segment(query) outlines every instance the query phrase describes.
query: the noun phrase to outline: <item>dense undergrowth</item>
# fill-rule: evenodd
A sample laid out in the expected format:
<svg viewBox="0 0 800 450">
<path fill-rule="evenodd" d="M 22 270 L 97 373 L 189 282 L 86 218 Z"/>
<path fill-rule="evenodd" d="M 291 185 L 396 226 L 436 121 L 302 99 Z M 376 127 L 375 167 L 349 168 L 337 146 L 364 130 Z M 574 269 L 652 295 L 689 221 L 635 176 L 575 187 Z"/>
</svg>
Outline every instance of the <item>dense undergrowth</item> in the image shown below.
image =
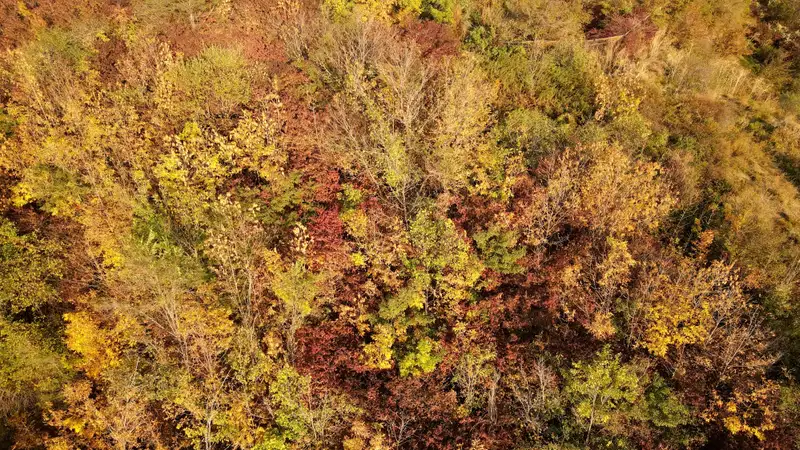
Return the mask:
<svg viewBox="0 0 800 450">
<path fill-rule="evenodd" d="M 800 124 L 800 3 L 796 0 L 167 0 L 0 2 L 0 347 L 0 447 L 61 449 L 358 449 L 793 448 L 800 446 Z"/>
</svg>

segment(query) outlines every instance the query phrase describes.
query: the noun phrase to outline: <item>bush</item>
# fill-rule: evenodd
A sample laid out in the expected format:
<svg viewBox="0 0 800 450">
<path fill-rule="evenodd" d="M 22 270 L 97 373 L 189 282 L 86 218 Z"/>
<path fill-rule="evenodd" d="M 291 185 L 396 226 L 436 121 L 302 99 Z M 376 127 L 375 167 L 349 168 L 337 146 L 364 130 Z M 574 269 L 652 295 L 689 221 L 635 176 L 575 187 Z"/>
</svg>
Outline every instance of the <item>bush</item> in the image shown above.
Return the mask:
<svg viewBox="0 0 800 450">
<path fill-rule="evenodd" d="M 537 107 L 549 117 L 575 123 L 584 123 L 592 118 L 597 107 L 596 102 L 598 86 L 602 76 L 602 70 L 595 56 L 580 45 L 567 42 L 560 42 L 551 46 L 532 46 L 528 48 L 517 47 L 496 52 L 487 65 L 490 75 L 499 79 L 502 84 L 501 91 L 509 102 Z"/>
<path fill-rule="evenodd" d="M 502 2 L 476 2 L 472 10 L 471 19 L 473 30 L 484 28 L 494 38 L 493 44 L 498 47 L 523 43 L 538 44 L 547 41 L 570 41 L 583 39 L 583 29 L 591 17 L 584 9 L 581 2 L 565 0 L 517 0 Z"/>
<path fill-rule="evenodd" d="M 171 21 L 178 21 L 188 23 L 193 27 L 197 25 L 201 15 L 226 2 L 226 0 L 134 0 L 132 3 L 134 14 L 142 23 L 150 25 L 165 26 Z"/>
<path fill-rule="evenodd" d="M 13 84 L 20 90 L 20 94 L 28 99 L 28 104 L 44 117 L 54 120 L 60 119 L 67 114 L 76 114 L 80 103 L 87 92 L 93 85 L 94 71 L 90 68 L 89 59 L 93 55 L 92 38 L 83 33 L 57 28 L 42 30 L 32 42 L 8 54 Z"/>
<path fill-rule="evenodd" d="M 487 231 L 476 233 L 474 236 L 477 248 L 485 264 L 488 268 L 504 274 L 514 274 L 524 272 L 525 268 L 518 264 L 518 260 L 526 255 L 526 251 L 525 247 L 518 245 L 519 239 L 515 231 L 506 231 L 496 227 L 490 227 Z"/>
<path fill-rule="evenodd" d="M 26 312 L 37 312 L 49 303 L 58 299 L 55 285 L 61 276 L 63 262 L 55 255 L 60 248 L 53 243 L 37 239 L 33 236 L 19 236 L 13 224 L 0 216 L 0 276 L 4 281 L 0 285 L 0 310 L 10 315 Z"/>
<path fill-rule="evenodd" d="M 535 167 L 538 160 L 565 147 L 567 143 L 567 137 L 573 129 L 568 123 L 560 123 L 535 109 L 517 109 L 510 112 L 506 117 L 501 129 L 500 136 L 501 144 L 520 150 L 525 154 L 529 167 Z"/>
<path fill-rule="evenodd" d="M 247 62 L 240 50 L 213 46 L 205 49 L 196 57 L 178 63 L 166 74 L 164 80 L 172 89 L 172 93 L 180 108 L 187 114 L 194 116 L 204 113 L 208 115 L 231 114 L 251 99 L 251 76 Z"/>
</svg>

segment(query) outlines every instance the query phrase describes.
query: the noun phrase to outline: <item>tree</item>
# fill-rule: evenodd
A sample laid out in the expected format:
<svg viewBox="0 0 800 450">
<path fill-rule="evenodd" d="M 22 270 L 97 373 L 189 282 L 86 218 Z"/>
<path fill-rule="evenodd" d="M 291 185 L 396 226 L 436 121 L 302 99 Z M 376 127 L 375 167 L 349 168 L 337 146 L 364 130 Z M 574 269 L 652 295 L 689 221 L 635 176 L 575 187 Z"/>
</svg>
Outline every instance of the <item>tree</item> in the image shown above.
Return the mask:
<svg viewBox="0 0 800 450">
<path fill-rule="evenodd" d="M 323 444 L 332 432 L 339 426 L 343 428 L 348 418 L 359 411 L 349 404 L 346 397 L 333 395 L 315 395 L 312 391 L 309 377 L 300 376 L 290 365 L 279 370 L 271 387 L 270 401 L 273 405 L 273 412 L 278 429 L 268 435 L 267 440 L 255 448 L 266 449 L 286 448 L 287 443 L 315 446 Z"/>
<path fill-rule="evenodd" d="M 4 313 L 12 315 L 28 311 L 36 312 L 48 304 L 58 300 L 55 284 L 62 276 L 63 262 L 59 256 L 61 249 L 56 242 L 41 240 L 34 235 L 19 236 L 12 223 L 0 217 L 0 276 L 3 280 L 0 290 L 0 305 Z"/>
<path fill-rule="evenodd" d="M 299 259 L 285 269 L 276 271 L 272 283 L 272 290 L 275 295 L 283 304 L 283 312 L 286 330 L 285 335 L 287 352 L 291 361 L 295 358 L 296 344 L 295 336 L 297 331 L 303 324 L 304 319 L 313 312 L 317 305 L 318 287 L 321 277 L 308 271 L 304 260 Z"/>
<path fill-rule="evenodd" d="M 637 0 L 130 0 L 54 0 L 4 3 L 0 11 L 0 448 L 182 449 L 595 448 L 791 447 L 800 435 L 796 399 L 800 231 L 800 150 L 797 0 Z"/>
<path fill-rule="evenodd" d="M 512 374 L 507 383 L 511 392 L 512 399 L 515 403 L 514 408 L 518 411 L 525 426 L 533 435 L 540 435 L 544 430 L 548 421 L 563 414 L 563 399 L 559 387 L 559 379 L 555 372 L 547 364 L 542 357 L 530 363 L 527 368 L 521 366 L 517 372 Z"/>
<path fill-rule="evenodd" d="M 586 435 L 586 444 L 590 441 L 592 429 L 595 424 L 606 425 L 617 420 L 633 407 L 640 399 L 642 395 L 642 389 L 638 376 L 634 367 L 620 362 L 620 355 L 612 355 L 609 347 L 604 347 L 591 362 L 576 362 L 570 370 L 565 390 L 572 400 L 574 414 L 582 421 L 588 421 Z"/>
<path fill-rule="evenodd" d="M 518 265 L 518 260 L 526 255 L 526 250 L 523 246 L 518 246 L 518 237 L 515 230 L 506 231 L 496 227 L 492 227 L 487 230 L 474 235 L 478 251 L 480 252 L 484 262 L 488 268 L 492 269 L 505 274 L 511 274 L 523 272 L 524 268 Z"/>
<path fill-rule="evenodd" d="M 28 414 L 35 416 L 46 410 L 51 403 L 59 399 L 61 387 L 69 379 L 70 371 L 61 364 L 62 355 L 56 345 L 34 326 L 9 321 L 0 317 L 0 355 L 5 363 L 0 371 L 0 416 L 4 421 L 10 417 L 24 417 Z M 39 443 L 43 440 L 41 435 L 37 435 L 33 438 Z M 31 420 L 28 425 L 35 430 L 35 420 Z"/>
<path fill-rule="evenodd" d="M 233 113 L 236 108 L 249 102 L 251 95 L 251 75 L 246 61 L 239 50 L 211 46 L 206 48 L 196 57 L 184 61 L 180 59 L 164 74 L 160 94 L 157 100 L 166 108 L 177 107 L 184 117 Z"/>
</svg>

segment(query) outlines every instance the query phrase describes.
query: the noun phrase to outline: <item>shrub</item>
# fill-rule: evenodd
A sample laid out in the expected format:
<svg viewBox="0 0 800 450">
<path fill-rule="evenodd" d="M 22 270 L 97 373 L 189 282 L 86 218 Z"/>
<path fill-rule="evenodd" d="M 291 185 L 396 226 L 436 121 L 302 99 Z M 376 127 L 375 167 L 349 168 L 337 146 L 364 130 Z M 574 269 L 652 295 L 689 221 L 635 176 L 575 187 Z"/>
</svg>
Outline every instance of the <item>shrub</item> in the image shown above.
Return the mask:
<svg viewBox="0 0 800 450">
<path fill-rule="evenodd" d="M 501 273 L 508 274 L 522 273 L 525 269 L 517 263 L 519 259 L 525 256 L 526 252 L 526 248 L 518 245 L 518 237 L 516 232 L 503 230 L 496 227 L 490 227 L 488 230 L 478 233 L 473 236 L 482 259 L 487 267 Z"/>
<path fill-rule="evenodd" d="M 27 100 L 27 104 L 43 118 L 53 121 L 61 119 L 66 115 L 77 115 L 83 98 L 94 85 L 95 72 L 90 68 L 89 59 L 93 53 L 93 36 L 81 32 L 56 28 L 40 31 L 32 42 L 8 54 L 11 71 L 12 82 L 19 91 L 19 95 Z"/>
<path fill-rule="evenodd" d="M 209 115 L 230 114 L 251 100 L 251 77 L 248 64 L 240 50 L 213 46 L 205 49 L 196 57 L 177 63 L 164 76 L 165 90 L 172 94 L 170 100 L 163 99 L 162 102 L 171 100 L 177 102 L 175 106 L 189 115 L 196 116 L 202 113 Z"/>
<path fill-rule="evenodd" d="M 30 235 L 20 236 L 12 223 L 0 216 L 0 276 L 4 281 L 0 285 L 0 310 L 12 315 L 18 314 L 28 311 L 36 312 L 49 303 L 57 299 L 55 282 L 60 279 L 63 269 L 63 262 L 56 256 L 60 248 L 52 242 L 44 241 Z"/>
<path fill-rule="evenodd" d="M 131 2 L 135 16 L 144 24 L 163 26 L 174 20 L 190 24 L 194 28 L 198 24 L 201 15 L 220 5 L 224 4 L 227 0 L 135 0 Z"/>
</svg>

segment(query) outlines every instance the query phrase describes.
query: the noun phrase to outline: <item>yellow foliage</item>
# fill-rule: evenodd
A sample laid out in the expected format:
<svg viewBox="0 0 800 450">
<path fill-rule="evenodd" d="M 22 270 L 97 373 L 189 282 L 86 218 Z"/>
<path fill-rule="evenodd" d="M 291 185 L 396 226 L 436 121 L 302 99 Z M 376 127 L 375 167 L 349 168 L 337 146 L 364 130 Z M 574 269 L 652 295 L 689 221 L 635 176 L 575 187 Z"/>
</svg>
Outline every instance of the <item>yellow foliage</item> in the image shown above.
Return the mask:
<svg viewBox="0 0 800 450">
<path fill-rule="evenodd" d="M 359 20 L 368 20 L 372 18 L 387 22 L 400 21 L 406 18 L 419 15 L 422 9 L 422 0 L 323 0 L 322 5 L 322 11 L 334 20 L 340 20 L 354 17 Z"/>
<path fill-rule="evenodd" d="M 356 239 L 363 240 L 367 238 L 368 228 L 368 218 L 362 209 L 351 209 L 341 212 L 340 217 L 345 226 L 348 233 Z"/>
<path fill-rule="evenodd" d="M 664 357 L 669 349 L 704 342 L 719 322 L 733 311 L 746 308 L 746 300 L 742 293 L 732 267 L 716 262 L 709 267 L 697 269 L 684 260 L 678 268 L 678 273 L 672 276 L 657 267 L 648 268 L 644 284 L 649 288 L 643 301 L 645 306 L 645 327 L 642 345 L 655 355 Z"/>
<path fill-rule="evenodd" d="M 82 356 L 79 366 L 89 377 L 96 378 L 100 376 L 103 371 L 120 363 L 120 347 L 115 335 L 104 329 L 93 321 L 89 313 L 85 312 L 64 314 L 64 319 L 67 324 L 65 332 L 67 347 Z"/>
<path fill-rule="evenodd" d="M 465 185 L 470 174 L 468 169 L 477 156 L 485 160 L 494 156 L 482 142 L 481 137 L 489 122 L 490 116 L 490 107 L 497 94 L 498 87 L 496 83 L 490 83 L 476 61 L 466 60 L 452 64 L 445 76 L 442 89 L 438 99 L 435 114 L 436 125 L 434 146 L 430 159 L 430 169 L 446 188 L 454 189 Z M 489 160 L 482 164 L 484 167 L 502 163 L 502 155 L 499 162 Z"/>
<path fill-rule="evenodd" d="M 533 192 L 533 202 L 525 209 L 526 235 L 528 244 L 536 248 L 548 243 L 548 241 L 569 218 L 576 203 L 578 192 L 577 187 L 579 172 L 579 165 L 577 159 L 572 157 L 572 152 L 568 150 L 557 160 L 556 165 L 548 174 L 546 187 Z"/>
<path fill-rule="evenodd" d="M 606 311 L 604 312 L 597 312 L 587 325 L 587 329 L 595 338 L 602 340 L 612 337 L 617 331 L 612 321 L 613 313 Z"/>
<path fill-rule="evenodd" d="M 583 149 L 583 156 L 589 160 L 591 165 L 585 179 L 580 185 L 581 219 L 583 224 L 598 231 L 622 237 L 639 233 L 654 231 L 675 202 L 659 179 L 661 169 L 658 164 L 633 160 L 617 145 L 596 145 Z"/>
<path fill-rule="evenodd" d="M 626 245 L 624 240 L 636 235 L 655 231 L 675 202 L 660 176 L 661 165 L 636 160 L 627 155 L 618 144 L 595 144 L 566 151 L 555 160 L 548 162 L 547 186 L 534 192 L 532 201 L 526 210 L 524 219 L 529 223 L 526 231 L 528 243 L 535 246 L 543 245 L 568 222 L 576 222 L 603 236 L 611 236 L 618 247 Z M 614 263 L 623 263 L 623 259 Z"/>
<path fill-rule="evenodd" d="M 627 294 L 631 280 L 631 272 L 638 262 L 630 254 L 627 241 L 608 236 L 603 248 L 594 251 L 601 254 L 596 257 L 581 258 L 562 269 L 558 280 L 561 284 L 560 292 L 564 300 L 565 313 L 572 319 L 578 312 L 577 317 L 592 335 L 598 339 L 607 339 L 614 336 L 617 330 L 613 321 L 615 310 L 621 297 Z"/>
<path fill-rule="evenodd" d="M 177 332 L 188 342 L 190 347 L 199 355 L 215 355 L 227 349 L 230 345 L 234 330 L 234 323 L 229 319 L 230 311 L 220 308 L 208 307 L 196 302 L 185 302 L 180 312 L 177 328 Z"/>
<path fill-rule="evenodd" d="M 237 125 L 226 137 L 214 130 L 201 128 L 197 122 L 187 122 L 181 133 L 171 139 L 171 151 L 163 154 L 153 171 L 165 199 L 184 217 L 195 224 L 204 223 L 225 182 L 244 171 L 253 171 L 269 183 L 281 182 L 284 178 L 283 167 L 287 156 L 276 146 L 275 133 L 276 122 L 265 114 L 255 116 L 245 112 Z"/>
<path fill-rule="evenodd" d="M 383 324 L 376 325 L 376 330 L 372 338 L 374 341 L 364 346 L 364 362 L 366 366 L 378 369 L 389 369 L 393 367 L 392 348 L 395 342 L 395 337 L 391 325 Z"/>
<path fill-rule="evenodd" d="M 409 235 L 419 255 L 419 260 L 439 285 L 434 294 L 444 300 L 443 306 L 453 307 L 456 303 L 467 298 L 470 290 L 478 280 L 483 270 L 482 264 L 450 219 L 438 217 L 434 211 L 425 210 L 420 212 L 410 226 Z"/>
<path fill-rule="evenodd" d="M 601 288 L 613 288 L 627 283 L 630 279 L 630 270 L 635 266 L 636 262 L 630 254 L 628 250 L 627 242 L 610 237 L 606 240 L 609 248 L 604 261 L 598 267 L 598 271 L 602 274 L 598 283 Z"/>
<path fill-rule="evenodd" d="M 775 398 L 779 389 L 777 384 L 771 380 L 765 380 L 757 386 L 745 391 L 735 389 L 727 401 L 719 399 L 718 394 L 714 393 L 714 398 L 717 398 L 717 408 L 711 408 L 702 414 L 706 420 L 721 419 L 723 425 L 732 435 L 741 434 L 753 436 L 760 441 L 765 441 L 765 433 L 776 428 L 777 412 L 769 405 Z"/>
</svg>

